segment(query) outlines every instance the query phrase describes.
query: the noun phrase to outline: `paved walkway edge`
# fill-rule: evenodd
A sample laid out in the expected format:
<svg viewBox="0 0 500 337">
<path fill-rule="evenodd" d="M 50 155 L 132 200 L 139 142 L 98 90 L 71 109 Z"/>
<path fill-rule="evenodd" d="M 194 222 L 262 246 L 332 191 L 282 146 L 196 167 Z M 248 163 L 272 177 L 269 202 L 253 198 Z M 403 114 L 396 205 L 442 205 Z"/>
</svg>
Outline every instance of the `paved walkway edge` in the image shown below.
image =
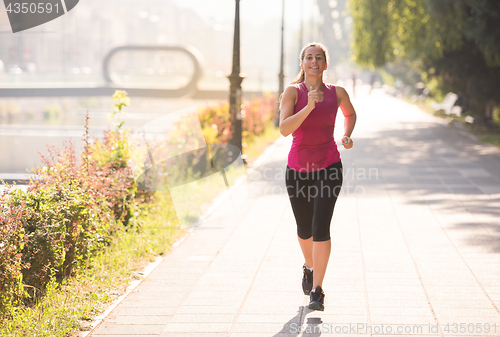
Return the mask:
<svg viewBox="0 0 500 337">
<path fill-rule="evenodd" d="M 144 279 L 164 260 L 162 256 L 157 256 L 155 260 L 147 265 L 139 274 L 142 276 L 141 279 L 130 282 L 126 289 L 125 293 L 120 296 L 107 307 L 105 311 L 101 314 L 95 317 L 93 321 L 90 324 L 91 329 L 87 331 L 80 332 L 79 337 L 85 337 L 89 335 L 100 325 L 110 312 L 111 312 L 140 284 L 141 284 Z"/>
</svg>

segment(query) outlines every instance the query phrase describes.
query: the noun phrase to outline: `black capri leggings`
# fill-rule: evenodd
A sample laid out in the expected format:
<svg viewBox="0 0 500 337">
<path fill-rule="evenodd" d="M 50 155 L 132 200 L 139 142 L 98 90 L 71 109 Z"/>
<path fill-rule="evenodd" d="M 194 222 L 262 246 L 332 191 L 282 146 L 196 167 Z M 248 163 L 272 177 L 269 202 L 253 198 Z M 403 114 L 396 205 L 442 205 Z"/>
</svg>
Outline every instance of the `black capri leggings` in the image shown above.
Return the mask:
<svg viewBox="0 0 500 337">
<path fill-rule="evenodd" d="M 292 208 L 297 224 L 297 230 L 298 236 L 302 239 L 308 239 L 312 236 L 314 241 L 326 241 L 330 240 L 330 225 L 333 214 L 334 207 L 340 192 L 343 180 L 342 163 L 340 160 L 326 168 L 311 172 L 299 172 L 292 169 L 287 165 L 286 172 L 286 185 Z"/>
</svg>

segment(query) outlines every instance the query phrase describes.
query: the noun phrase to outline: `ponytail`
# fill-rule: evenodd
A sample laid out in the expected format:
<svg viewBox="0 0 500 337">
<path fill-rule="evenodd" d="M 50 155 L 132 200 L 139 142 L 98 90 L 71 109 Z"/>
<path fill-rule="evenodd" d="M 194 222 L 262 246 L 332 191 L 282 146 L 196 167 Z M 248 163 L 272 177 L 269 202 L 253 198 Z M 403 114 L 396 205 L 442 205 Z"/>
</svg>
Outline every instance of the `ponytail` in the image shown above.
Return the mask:
<svg viewBox="0 0 500 337">
<path fill-rule="evenodd" d="M 303 69 L 301 69 L 295 80 L 289 83 L 292 84 L 297 84 L 303 82 L 305 79 L 305 73 Z M 281 93 L 279 97 L 279 108 L 281 111 L 281 106 L 283 93 Z"/>
<path fill-rule="evenodd" d="M 290 84 L 297 84 L 303 82 L 305 79 L 305 73 L 303 69 L 302 68 L 294 81 L 290 82 Z M 279 97 L 279 108 L 281 111 L 281 106 L 283 93 L 281 93 Z"/>
<path fill-rule="evenodd" d="M 297 84 L 303 82 L 305 79 L 305 73 L 303 69 L 301 69 L 295 80 L 290 83 L 291 84 Z"/>
</svg>

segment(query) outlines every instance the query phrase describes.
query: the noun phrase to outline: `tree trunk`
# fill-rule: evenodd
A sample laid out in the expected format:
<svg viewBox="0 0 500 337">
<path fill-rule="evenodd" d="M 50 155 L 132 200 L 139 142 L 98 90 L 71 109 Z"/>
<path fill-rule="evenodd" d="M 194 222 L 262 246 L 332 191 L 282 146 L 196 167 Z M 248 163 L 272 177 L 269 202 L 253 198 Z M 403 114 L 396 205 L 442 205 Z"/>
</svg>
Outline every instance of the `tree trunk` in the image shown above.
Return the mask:
<svg viewBox="0 0 500 337">
<path fill-rule="evenodd" d="M 493 100 L 488 100 L 485 105 L 485 116 L 488 121 L 492 121 L 493 117 L 493 110 L 495 106 L 495 105 Z"/>
</svg>

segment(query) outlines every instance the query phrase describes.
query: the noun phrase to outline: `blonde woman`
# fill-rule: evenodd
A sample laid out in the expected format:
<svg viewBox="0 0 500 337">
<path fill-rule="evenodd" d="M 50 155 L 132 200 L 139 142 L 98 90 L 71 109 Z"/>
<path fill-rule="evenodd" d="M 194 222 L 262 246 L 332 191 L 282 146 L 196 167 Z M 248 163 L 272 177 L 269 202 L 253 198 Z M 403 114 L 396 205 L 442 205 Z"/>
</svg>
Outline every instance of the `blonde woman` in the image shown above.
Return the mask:
<svg viewBox="0 0 500 337">
<path fill-rule="evenodd" d="M 345 118 L 342 145 L 347 149 L 354 147 L 351 137 L 356 121 L 356 112 L 344 88 L 323 82 L 323 73 L 328 67 L 328 53 L 325 47 L 318 43 L 312 43 L 305 46 L 300 53 L 300 62 L 301 70 L 297 78 L 285 90 L 281 98 L 280 131 L 284 137 L 292 134 L 293 142 L 288 157 L 288 164 L 286 170 L 286 185 L 297 226 L 298 239 L 304 258 L 302 286 L 305 295 L 310 295 L 309 309 L 323 311 L 325 295 L 322 286 L 331 250 L 330 225 L 336 201 L 341 189 L 343 179 L 341 158 L 333 134 L 337 111 L 339 106 Z"/>
</svg>

